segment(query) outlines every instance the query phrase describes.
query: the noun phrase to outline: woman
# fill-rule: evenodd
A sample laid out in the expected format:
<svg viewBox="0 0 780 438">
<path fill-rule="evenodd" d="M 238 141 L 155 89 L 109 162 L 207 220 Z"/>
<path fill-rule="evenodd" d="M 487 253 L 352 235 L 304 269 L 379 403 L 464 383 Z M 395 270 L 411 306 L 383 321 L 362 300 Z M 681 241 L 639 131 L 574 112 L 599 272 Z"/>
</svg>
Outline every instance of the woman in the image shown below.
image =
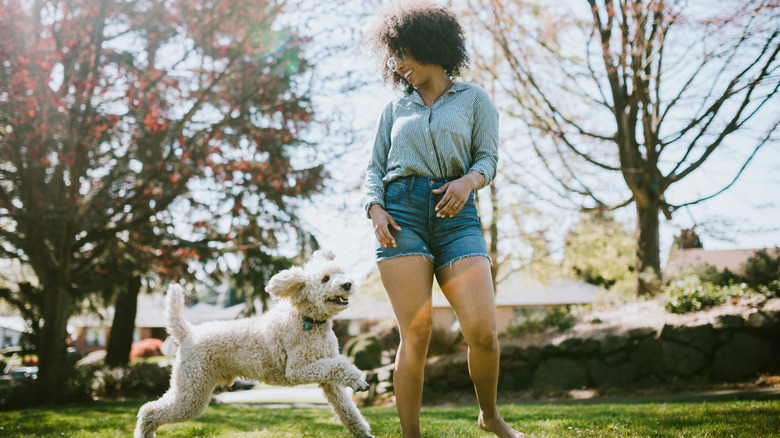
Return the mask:
<svg viewBox="0 0 780 438">
<path fill-rule="evenodd" d="M 421 437 L 419 421 L 425 360 L 432 330 L 432 283 L 434 275 L 455 312 L 468 347 L 468 364 L 480 407 L 478 426 L 501 437 L 525 437 L 505 423 L 496 410 L 499 352 L 495 323 L 494 297 L 488 257 L 472 192 L 489 184 L 496 172 L 498 133 L 498 113 L 485 91 L 476 86 L 451 80 L 469 65 L 463 30 L 449 9 L 424 1 L 392 5 L 369 32 L 367 43 L 384 67 L 384 81 L 405 88 L 405 93 L 386 104 L 379 120 L 365 184 L 368 198 L 366 209 L 375 229 L 378 268 L 396 317 L 401 339 L 395 363 L 394 384 L 396 402 L 404 438 Z"/>
</svg>

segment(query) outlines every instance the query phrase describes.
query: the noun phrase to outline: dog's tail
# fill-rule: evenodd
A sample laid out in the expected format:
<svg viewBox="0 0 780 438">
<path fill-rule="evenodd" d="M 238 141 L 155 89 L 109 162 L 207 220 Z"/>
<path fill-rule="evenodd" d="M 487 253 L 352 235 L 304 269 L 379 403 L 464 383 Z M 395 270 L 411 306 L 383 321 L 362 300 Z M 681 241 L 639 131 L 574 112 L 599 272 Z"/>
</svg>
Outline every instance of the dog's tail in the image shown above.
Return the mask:
<svg viewBox="0 0 780 438">
<path fill-rule="evenodd" d="M 182 287 L 177 284 L 172 284 L 168 289 L 166 300 L 166 310 L 164 315 L 168 331 L 180 346 L 185 338 L 191 333 L 191 325 L 184 317 L 182 313 L 184 305 L 184 292 Z"/>
</svg>

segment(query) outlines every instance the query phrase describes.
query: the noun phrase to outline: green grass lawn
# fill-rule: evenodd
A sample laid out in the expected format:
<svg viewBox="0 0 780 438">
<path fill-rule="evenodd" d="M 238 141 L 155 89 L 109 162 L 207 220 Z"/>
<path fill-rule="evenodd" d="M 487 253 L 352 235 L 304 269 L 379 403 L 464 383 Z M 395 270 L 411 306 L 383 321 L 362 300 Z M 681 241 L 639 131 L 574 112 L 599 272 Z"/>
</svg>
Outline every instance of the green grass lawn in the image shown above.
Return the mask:
<svg viewBox="0 0 780 438">
<path fill-rule="evenodd" d="M 763 401 L 729 401 L 617 404 L 507 404 L 501 406 L 501 412 L 510 423 L 534 437 L 765 437 L 780 436 L 780 400 Z M 276 409 L 212 404 L 203 416 L 188 422 L 162 426 L 157 437 L 348 437 L 328 409 Z M 71 405 L 0 412 L 0 436 L 19 437 L 131 437 L 137 411 L 142 401 Z M 477 407 L 472 405 L 460 407 L 424 407 L 422 415 L 424 437 L 488 437 L 476 425 Z M 401 437 L 394 407 L 372 407 L 361 409 L 377 437 Z"/>
</svg>

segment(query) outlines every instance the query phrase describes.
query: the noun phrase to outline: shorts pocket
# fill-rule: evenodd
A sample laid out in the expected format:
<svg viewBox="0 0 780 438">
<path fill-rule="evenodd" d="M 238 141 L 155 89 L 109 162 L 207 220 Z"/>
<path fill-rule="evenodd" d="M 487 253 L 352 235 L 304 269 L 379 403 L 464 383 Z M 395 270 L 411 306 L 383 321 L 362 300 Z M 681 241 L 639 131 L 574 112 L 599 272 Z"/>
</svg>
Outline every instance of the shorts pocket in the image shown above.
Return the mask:
<svg viewBox="0 0 780 438">
<path fill-rule="evenodd" d="M 408 183 L 396 181 L 392 181 L 388 186 L 386 190 L 385 197 L 385 201 L 392 201 L 397 200 L 403 197 L 407 192 L 409 187 Z"/>
</svg>

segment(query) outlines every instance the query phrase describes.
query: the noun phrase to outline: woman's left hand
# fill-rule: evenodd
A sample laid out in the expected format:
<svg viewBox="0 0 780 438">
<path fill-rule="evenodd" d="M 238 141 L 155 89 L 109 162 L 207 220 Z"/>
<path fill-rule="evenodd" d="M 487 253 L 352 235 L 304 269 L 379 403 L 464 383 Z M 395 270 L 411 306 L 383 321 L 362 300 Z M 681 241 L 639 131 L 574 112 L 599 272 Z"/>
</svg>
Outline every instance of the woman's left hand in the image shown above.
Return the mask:
<svg viewBox="0 0 780 438">
<path fill-rule="evenodd" d="M 444 193 L 444 195 L 435 208 L 437 217 L 451 217 L 456 215 L 463 207 L 468 200 L 471 192 L 475 187 L 479 187 L 480 184 L 475 184 L 475 176 L 470 173 L 463 177 L 446 183 L 440 188 L 431 191 L 437 194 Z M 479 177 L 484 178 L 480 173 L 474 171 Z"/>
</svg>

